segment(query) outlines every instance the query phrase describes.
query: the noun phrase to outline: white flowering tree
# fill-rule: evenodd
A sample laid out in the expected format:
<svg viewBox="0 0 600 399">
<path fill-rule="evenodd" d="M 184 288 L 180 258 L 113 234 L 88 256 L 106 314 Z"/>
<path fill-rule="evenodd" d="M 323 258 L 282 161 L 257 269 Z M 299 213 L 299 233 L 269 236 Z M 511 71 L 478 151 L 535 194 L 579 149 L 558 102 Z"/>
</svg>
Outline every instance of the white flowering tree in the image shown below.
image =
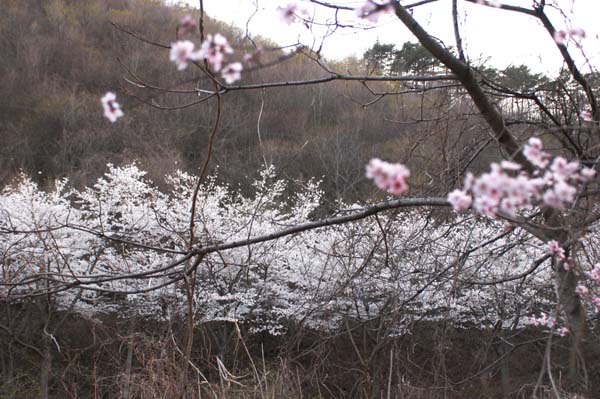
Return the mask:
<svg viewBox="0 0 600 399">
<path fill-rule="evenodd" d="M 454 325 L 519 330 L 529 325 L 542 326 L 554 334 L 571 337 L 571 379 L 590 391 L 592 382 L 577 377 L 582 367 L 580 346 L 586 335 L 586 322 L 600 310 L 596 191 L 597 137 L 600 115 L 595 92 L 571 55 L 573 49 L 581 50 L 586 31 L 578 27 L 558 29 L 547 13 L 551 5 L 541 0 L 527 7 L 492 1 L 451 1 L 455 52 L 441 45 L 410 12 L 438 1 L 365 1 L 357 9 L 337 2 L 311 1 L 283 4 L 279 10 L 285 23 L 317 24 L 305 7 L 309 4 L 341 13 L 355 25 L 377 22 L 380 17 L 397 18 L 446 69 L 420 75 L 356 76 L 333 70 L 312 52 L 304 53 L 323 69 L 323 76 L 309 80 L 244 84 L 244 69 L 261 68 L 299 54 L 301 50 L 267 62 L 261 61 L 262 47 L 240 58 L 221 32 L 203 32 L 204 11 L 201 3 L 199 23 L 192 17 L 183 18 L 167 54 L 177 70 L 195 69 L 199 75 L 190 88 L 177 91 L 198 95 L 198 104 L 214 101 L 216 112 L 205 160 L 197 177 L 181 172 L 168 178 L 170 190 L 161 191 L 147 181 L 138 166 L 109 167 L 109 171 L 92 187 L 77 192 L 62 180 L 51 193 L 42 192 L 25 176 L 2 192 L 1 200 L 2 298 L 13 303 L 44 297 L 44 318 L 57 311 L 77 312 L 90 318 L 103 311 L 167 321 L 185 313 L 189 330 L 182 348 L 185 380 L 191 359 L 195 324 L 216 322 L 241 323 L 251 332 L 285 333 L 292 324 L 327 332 L 350 330 L 353 323 L 374 324 L 381 338 L 405 335 L 416 323 L 451 321 Z M 382 190 L 399 197 L 375 203 L 336 204 L 336 213 L 316 219 L 323 198 L 318 182 L 310 181 L 294 191 L 273 166 L 265 166 L 250 195 L 243 195 L 207 176 L 217 134 L 228 93 L 325 83 L 333 80 L 394 83 L 414 92 L 414 84 L 426 82 L 431 90 L 460 87 L 456 97 L 469 102 L 486 126 L 479 134 L 492 137 L 504 159 L 490 165 L 488 173 L 465 173 L 462 185 L 424 197 L 410 191 L 410 171 L 405 165 L 374 159 L 366 166 L 366 175 Z M 525 93 L 506 88 L 474 66 L 463 46 L 457 12 L 460 3 L 472 3 L 501 12 L 524 14 L 539 22 L 564 60 L 564 72 L 552 94 L 544 86 Z M 525 101 L 537 109 L 521 121 L 505 113 L 500 103 L 507 97 Z M 108 121 L 116 123 L 125 115 L 114 93 L 106 93 L 101 102 Z M 549 344 L 534 393 L 546 376 L 558 398 L 561 393 L 552 376 Z M 49 351 L 56 339 L 46 323 L 42 356 L 47 389 Z M 451 208 L 457 212 L 438 221 L 430 215 L 431 208 Z M 174 91 L 155 87 L 135 76 L 131 84 L 155 90 Z M 554 106 L 559 95 L 571 99 L 565 108 Z M 379 397 L 383 385 L 373 385 L 372 396 Z M 390 89 L 381 95 L 402 95 L 403 91 Z M 459 159 L 458 164 L 468 168 L 470 161 Z M 345 25 L 338 18 L 331 27 Z M 374 359 L 381 347 L 369 355 Z"/>
</svg>

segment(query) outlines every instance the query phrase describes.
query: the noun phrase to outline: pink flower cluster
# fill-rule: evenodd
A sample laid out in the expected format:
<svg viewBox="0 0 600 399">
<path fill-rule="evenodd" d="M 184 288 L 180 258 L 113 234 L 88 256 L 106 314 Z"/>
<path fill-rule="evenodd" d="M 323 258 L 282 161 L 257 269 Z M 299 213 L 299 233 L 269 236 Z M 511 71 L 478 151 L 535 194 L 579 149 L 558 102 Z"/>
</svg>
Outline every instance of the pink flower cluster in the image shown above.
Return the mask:
<svg viewBox="0 0 600 399">
<path fill-rule="evenodd" d="M 585 121 L 589 122 L 593 121 L 593 115 L 591 111 L 589 110 L 585 110 L 580 113 L 580 117 Z"/>
<path fill-rule="evenodd" d="M 115 93 L 111 92 L 107 92 L 101 99 L 102 107 L 103 105 L 104 115 L 109 121 L 114 123 L 120 117 L 124 115 L 121 109 L 120 104 L 116 102 L 116 97 Z"/>
<path fill-rule="evenodd" d="M 543 151 L 543 146 L 541 140 L 537 138 L 530 138 L 530 139 L 523 149 L 523 153 L 528 160 L 535 166 L 539 168 L 545 168 L 548 164 L 550 158 L 549 154 Z"/>
<path fill-rule="evenodd" d="M 469 172 L 465 178 L 463 190 L 457 189 L 448 194 L 448 200 L 455 210 L 463 211 L 473 206 L 478 213 L 492 217 L 501 214 L 508 216 L 515 216 L 518 211 L 530 209 L 539 204 L 562 210 L 575 199 L 578 187 L 583 183 L 592 179 L 596 175 L 594 170 L 580 165 L 577 161 L 569 162 L 561 157 L 552 158 L 548 153 L 544 152 L 541 141 L 532 137 L 524 147 L 523 154 L 537 169 L 532 176 L 528 173 L 521 170 L 521 166 L 513 162 L 504 161 L 499 164 L 491 163 L 491 171 L 476 178 Z"/>
<path fill-rule="evenodd" d="M 529 325 L 537 327 L 549 328 L 553 328 L 558 325 L 556 318 L 553 316 L 548 316 L 547 314 L 543 314 L 539 317 L 527 317 L 525 321 Z M 556 334 L 563 337 L 569 335 L 569 329 L 565 327 L 558 327 L 556 330 Z"/>
<path fill-rule="evenodd" d="M 577 294 L 579 295 L 582 300 L 589 301 L 595 309 L 597 313 L 600 313 L 600 296 L 593 295 L 591 289 L 587 287 L 582 284 L 579 284 L 576 289 Z M 597 287 L 600 286 L 600 264 L 596 264 L 590 273 L 585 273 L 594 285 L 595 284 Z"/>
<path fill-rule="evenodd" d="M 366 167 L 366 177 L 374 180 L 375 184 L 381 189 L 386 190 L 394 195 L 400 196 L 408 191 L 408 184 L 406 179 L 410 176 L 410 170 L 405 166 L 398 163 L 393 164 L 374 158 L 369 163 Z"/>
<path fill-rule="evenodd" d="M 565 252 L 564 250 L 556 240 L 552 240 L 547 243 L 547 246 L 548 250 L 554 259 L 558 260 L 564 260 L 565 258 Z"/>
<path fill-rule="evenodd" d="M 202 57 L 199 51 L 194 51 L 195 46 L 193 42 L 189 40 L 181 40 L 171 44 L 170 56 L 170 60 L 176 64 L 178 70 L 185 70 L 187 67 L 189 62 L 196 62 L 202 59 Z"/>
<path fill-rule="evenodd" d="M 278 7 L 279 16 L 281 21 L 286 24 L 290 25 L 295 22 L 304 18 L 309 18 L 310 16 L 309 12 L 305 9 L 300 8 L 295 2 L 291 2 L 284 7 Z"/>
<path fill-rule="evenodd" d="M 455 210 L 460 212 L 469 209 L 472 203 L 472 196 L 465 191 L 456 189 L 448 194 L 448 200 Z M 471 174 L 466 177 L 472 176 Z"/>
<path fill-rule="evenodd" d="M 539 327 L 552 328 L 557 325 L 557 319 L 553 316 L 548 316 L 547 314 L 543 314 L 539 317 L 530 317 L 526 318 L 526 323 L 533 326 Z M 569 335 L 569 329 L 565 327 L 560 327 L 555 330 L 558 335 L 563 337 Z"/>
<path fill-rule="evenodd" d="M 241 79 L 241 74 L 243 67 L 240 62 L 235 62 L 229 64 L 223 68 L 221 73 L 223 78 L 227 84 L 231 84 Z"/>
<path fill-rule="evenodd" d="M 579 284 L 576 288 L 576 292 L 580 297 L 584 297 L 588 295 L 589 293 L 589 289 L 584 285 Z"/>
<path fill-rule="evenodd" d="M 552 316 L 548 316 L 547 314 L 543 314 L 539 317 L 529 317 L 527 320 L 528 324 L 539 327 L 545 327 L 552 328 L 556 323 L 556 319 Z"/>
<path fill-rule="evenodd" d="M 221 70 L 224 60 L 225 54 L 232 54 L 233 50 L 225 37 L 218 33 L 213 36 L 209 34 L 206 39 L 202 44 L 200 50 L 200 55 L 202 59 L 206 59 L 216 72 L 217 71 Z"/>
<path fill-rule="evenodd" d="M 556 331 L 559 336 L 563 337 L 568 336 L 570 332 L 568 328 L 566 327 L 561 327 L 556 330 Z"/>
<path fill-rule="evenodd" d="M 296 3 L 290 3 L 284 7 L 278 7 L 278 13 L 279 11 L 281 21 L 289 25 L 295 22 L 297 18 L 296 13 L 298 9 L 298 7 Z"/>
<path fill-rule="evenodd" d="M 370 22 L 376 23 L 381 16 L 388 13 L 393 12 L 393 6 L 391 3 L 383 4 L 379 4 L 372 0 L 367 0 L 363 5 L 355 9 L 356 13 L 359 18 L 365 19 Z"/>
<path fill-rule="evenodd" d="M 243 58 L 244 62 L 250 64 L 255 62 L 259 62 L 261 57 L 264 53 L 264 49 L 260 46 L 258 47 L 257 47 L 253 53 L 249 53 L 245 54 Z"/>
<path fill-rule="evenodd" d="M 196 20 L 190 15 L 185 15 L 180 21 L 179 26 L 183 33 L 190 34 L 194 32 L 197 29 L 198 25 Z"/>
<path fill-rule="evenodd" d="M 209 34 L 198 51 L 194 51 L 195 44 L 189 40 L 182 40 L 172 43 L 170 53 L 170 60 L 174 62 L 177 66 L 178 70 L 183 70 L 187 68 L 189 62 L 197 62 L 202 60 L 206 60 L 216 72 L 221 71 L 221 75 L 227 84 L 231 84 L 241 79 L 241 74 L 243 67 L 241 63 L 237 62 L 229 64 L 223 68 L 224 59 L 226 54 L 232 54 L 233 50 L 225 37 L 218 33 L 213 36 Z"/>
<path fill-rule="evenodd" d="M 580 28 L 574 28 L 567 30 L 558 30 L 554 32 L 554 39 L 557 44 L 564 45 L 570 39 L 578 40 L 586 38 L 586 33 L 584 29 Z"/>
</svg>

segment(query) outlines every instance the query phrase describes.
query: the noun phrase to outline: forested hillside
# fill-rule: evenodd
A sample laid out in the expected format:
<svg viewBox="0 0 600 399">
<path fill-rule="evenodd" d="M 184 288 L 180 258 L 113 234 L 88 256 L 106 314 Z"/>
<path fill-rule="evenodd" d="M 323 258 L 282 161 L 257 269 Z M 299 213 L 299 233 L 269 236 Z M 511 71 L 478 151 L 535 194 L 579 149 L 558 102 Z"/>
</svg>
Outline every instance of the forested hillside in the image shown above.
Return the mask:
<svg viewBox="0 0 600 399">
<path fill-rule="evenodd" d="M 376 29 L 379 17 L 400 22 L 414 37 L 400 45 L 381 37 L 360 57 L 328 61 L 318 47 L 285 46 L 209 18 L 210 12 L 154 0 L 2 0 L 0 16 L 0 398 L 350 398 L 354 399 L 595 398 L 600 389 L 600 245 L 597 171 L 600 154 L 598 73 L 585 52 L 586 32 L 572 21 L 564 28 L 569 8 L 540 1 L 524 6 L 485 0 L 456 0 L 328 2 L 309 0 L 272 5 L 282 25 L 300 24 L 307 29 Z M 462 40 L 470 6 L 526 15 L 563 57 L 562 70 L 547 77 L 519 63 L 500 68 L 470 56 Z M 442 40 L 420 18 L 419 9 L 446 4 L 454 35 Z M 336 18 L 321 20 L 307 6 L 334 13 Z M 232 64 L 241 75 L 224 73 Z M 571 56 L 582 53 L 583 67 Z"/>
<path fill-rule="evenodd" d="M 164 174 L 179 169 L 194 171 L 201 165 L 213 117 L 211 105 L 201 108 L 185 105 L 194 102 L 195 96 L 138 88 L 127 83 L 137 76 L 153 86 L 177 88 L 194 76 L 192 72 L 180 73 L 169 66 L 168 51 L 143 41 L 168 45 L 175 40 L 176 27 L 181 17 L 192 10 L 167 7 L 156 1 L 83 0 L 17 1 L 4 2 L 0 23 L 2 60 L 0 66 L 1 113 L 0 124 L 3 140 L 0 182 L 5 184 L 21 170 L 48 187 L 56 178 L 67 177 L 79 188 L 92 182 L 105 171 L 107 163 L 125 164 L 136 160 L 159 185 Z M 483 143 L 468 135 L 468 131 L 479 122 L 469 115 L 471 107 L 455 97 L 456 87 L 430 92 L 425 87 L 433 85 L 424 81 L 414 94 L 406 96 L 378 96 L 379 92 L 411 89 L 394 83 L 370 82 L 366 85 L 333 82 L 325 84 L 273 89 L 268 92 L 242 91 L 229 94 L 215 150 L 220 179 L 234 185 L 246 183 L 265 162 L 275 164 L 286 176 L 302 180 L 310 177 L 323 178 L 327 196 L 357 199 L 372 191 L 364 183 L 362 166 L 374 155 L 405 161 L 416 170 L 427 170 L 429 176 L 414 176 L 413 189 L 432 192 L 445 187 L 460 171 L 459 159 L 475 153 Z M 269 67 L 244 74 L 244 83 L 299 80 L 323 77 L 325 72 L 308 57 L 300 55 Z M 338 71 L 375 75 L 381 71 L 383 58 L 390 57 L 375 46 L 364 60 L 349 59 L 331 64 Z M 117 126 L 104 120 L 98 106 L 99 97 L 109 89 L 116 89 L 128 114 Z M 242 32 L 207 19 L 206 32 L 223 32 L 239 52 L 251 52 L 255 49 Z M 419 60 L 418 45 L 412 45 L 404 66 L 395 63 L 393 73 L 420 73 L 426 71 L 414 63 Z M 281 51 L 272 49 L 263 56 L 264 63 L 283 55 Z M 263 42 L 263 46 L 270 48 L 276 44 Z"/>
</svg>

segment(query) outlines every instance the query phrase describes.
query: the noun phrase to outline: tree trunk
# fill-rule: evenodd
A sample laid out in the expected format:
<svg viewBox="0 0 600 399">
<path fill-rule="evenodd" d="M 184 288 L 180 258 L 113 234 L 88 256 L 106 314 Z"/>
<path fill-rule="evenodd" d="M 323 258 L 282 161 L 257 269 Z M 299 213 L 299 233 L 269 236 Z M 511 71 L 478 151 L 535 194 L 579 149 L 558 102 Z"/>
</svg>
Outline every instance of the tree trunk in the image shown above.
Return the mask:
<svg viewBox="0 0 600 399">
<path fill-rule="evenodd" d="M 131 317 L 129 324 L 129 342 L 127 350 L 126 366 L 125 375 L 125 385 L 123 389 L 123 397 L 126 399 L 130 399 L 130 392 L 132 381 L 132 368 L 133 356 L 135 325 L 135 317 Z"/>
<path fill-rule="evenodd" d="M 565 262 L 559 262 L 556 268 L 556 285 L 561 308 L 566 316 L 570 333 L 571 343 L 569 358 L 569 380 L 574 383 L 577 378 L 577 358 L 580 354 L 580 349 L 579 345 L 584 336 L 585 330 L 585 313 L 576 290 L 578 279 L 573 270 L 573 266 L 569 267 L 565 270 Z"/>
<path fill-rule="evenodd" d="M 40 399 L 49 399 L 49 382 L 50 378 L 52 361 L 51 346 L 50 337 L 43 333 L 42 344 L 42 351 L 43 355 L 41 363 L 40 378 Z"/>
</svg>

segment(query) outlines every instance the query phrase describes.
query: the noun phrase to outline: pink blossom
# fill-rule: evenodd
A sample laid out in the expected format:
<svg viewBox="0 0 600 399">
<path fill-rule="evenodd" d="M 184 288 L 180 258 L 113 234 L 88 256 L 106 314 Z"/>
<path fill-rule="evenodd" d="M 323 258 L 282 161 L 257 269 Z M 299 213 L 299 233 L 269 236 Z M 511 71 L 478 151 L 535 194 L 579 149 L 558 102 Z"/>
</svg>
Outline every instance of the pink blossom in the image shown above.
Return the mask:
<svg viewBox="0 0 600 399">
<path fill-rule="evenodd" d="M 568 33 L 562 30 L 558 30 L 554 32 L 553 36 L 554 40 L 557 44 L 564 45 L 566 42 L 568 38 Z"/>
<path fill-rule="evenodd" d="M 537 138 L 530 138 L 527 144 L 524 146 L 523 151 L 524 156 L 535 166 L 539 168 L 544 168 L 548 165 L 548 161 L 549 155 L 542 151 L 542 142 Z"/>
<path fill-rule="evenodd" d="M 564 46 L 569 39 L 578 40 L 584 39 L 587 36 L 585 30 L 582 28 L 572 28 L 567 31 L 562 30 L 558 30 L 554 32 L 553 37 L 556 43 Z"/>
<path fill-rule="evenodd" d="M 557 329 L 557 334 L 562 337 L 568 336 L 570 333 L 569 329 L 566 327 L 561 327 Z"/>
<path fill-rule="evenodd" d="M 552 240 L 547 243 L 547 248 L 550 253 L 552 257 L 558 260 L 562 260 L 565 259 L 565 252 L 564 250 L 556 240 Z"/>
<path fill-rule="evenodd" d="M 206 59 L 211 65 L 213 69 L 217 72 L 221 70 L 224 60 L 225 54 L 232 54 L 233 50 L 224 36 L 218 33 L 213 36 L 209 34 L 206 39 L 202 44 L 199 53 L 201 59 Z"/>
<path fill-rule="evenodd" d="M 190 15 L 185 15 L 180 21 L 179 26 L 184 29 L 190 32 L 193 32 L 197 27 L 198 26 L 196 20 Z"/>
<path fill-rule="evenodd" d="M 408 184 L 406 180 L 410 175 L 410 171 L 406 166 L 397 163 L 395 164 L 389 163 L 376 158 L 373 158 L 366 167 L 366 177 L 374 180 L 375 184 L 381 189 L 383 189 L 395 195 L 401 195 L 408 191 Z"/>
<path fill-rule="evenodd" d="M 539 138 L 535 137 L 531 137 L 528 141 L 528 145 L 536 149 L 541 150 L 543 149 L 543 144 L 541 140 Z"/>
<path fill-rule="evenodd" d="M 568 33 L 571 38 L 578 39 L 582 39 L 586 38 L 586 33 L 584 29 L 582 28 L 576 27 L 578 28 L 573 28 L 568 31 Z"/>
<path fill-rule="evenodd" d="M 581 118 L 585 121 L 589 122 L 593 121 L 593 116 L 592 112 L 588 110 L 585 110 L 580 113 Z"/>
<path fill-rule="evenodd" d="M 480 176 L 473 184 L 473 192 L 478 196 L 487 196 L 495 200 L 499 200 L 502 196 L 509 178 L 499 167 L 497 164 L 493 163 L 491 165 L 492 170 L 490 173 L 486 173 Z"/>
<path fill-rule="evenodd" d="M 565 181 L 567 180 L 562 175 L 554 174 L 553 176 L 554 186 L 546 191 L 543 196 L 543 202 L 547 205 L 559 209 L 564 209 L 565 205 L 574 201 L 577 191 L 575 187 Z M 573 174 L 573 177 L 580 177 L 576 174 Z"/>
<path fill-rule="evenodd" d="M 510 161 L 503 160 L 500 165 L 502 169 L 503 169 L 507 171 L 517 171 L 521 169 L 522 167 L 520 164 Z"/>
<path fill-rule="evenodd" d="M 249 63 L 258 61 L 264 52 L 263 48 L 259 46 L 260 47 L 257 47 L 253 53 L 249 53 L 245 54 L 243 58 L 244 62 Z"/>
<path fill-rule="evenodd" d="M 175 63 L 179 71 L 186 69 L 188 65 L 188 62 L 200 60 L 202 58 L 200 52 L 194 52 L 194 43 L 188 40 L 182 40 L 171 44 L 170 56 L 170 60 Z"/>
<path fill-rule="evenodd" d="M 456 211 L 465 211 L 471 206 L 472 202 L 472 197 L 462 190 L 456 189 L 448 194 L 448 201 Z"/>
<path fill-rule="evenodd" d="M 510 216 L 514 216 L 516 215 L 519 208 L 520 202 L 510 197 L 508 197 L 501 200 L 499 208 L 501 212 Z"/>
<path fill-rule="evenodd" d="M 298 8 L 297 4 L 293 3 L 289 3 L 287 6 L 283 7 L 279 7 L 278 9 L 280 16 L 281 21 L 289 25 L 295 22 L 297 18 L 296 13 Z"/>
<path fill-rule="evenodd" d="M 581 175 L 584 180 L 590 180 L 594 178 L 596 174 L 596 172 L 594 169 L 586 167 L 583 167 L 581 171 Z"/>
<path fill-rule="evenodd" d="M 498 200 L 485 196 L 480 197 L 476 197 L 474 201 L 474 207 L 480 214 L 492 217 L 496 216 L 498 209 Z"/>
<path fill-rule="evenodd" d="M 527 321 L 529 325 L 530 324 L 534 326 L 539 326 L 551 328 L 555 325 L 556 321 L 554 317 L 553 316 L 549 316 L 545 314 L 543 314 L 539 317 L 529 317 Z"/>
<path fill-rule="evenodd" d="M 535 196 L 539 196 L 541 192 L 546 185 L 548 180 L 546 176 L 542 177 L 537 177 L 530 179 L 526 177 L 522 177 L 525 181 L 524 185 L 525 184 L 527 184 L 531 194 Z"/>
<path fill-rule="evenodd" d="M 563 203 L 572 203 L 575 198 L 577 191 L 575 188 L 564 181 L 558 181 L 554 186 L 553 190 L 559 200 Z"/>
<path fill-rule="evenodd" d="M 520 175 L 515 178 L 510 179 L 505 190 L 506 195 L 510 197 L 517 204 L 522 207 L 524 207 L 529 203 L 531 199 L 539 195 L 538 180 L 540 179 L 530 179 L 523 175 Z"/>
<path fill-rule="evenodd" d="M 374 179 L 380 172 L 383 168 L 383 166 L 385 162 L 377 158 L 373 158 L 366 167 L 366 177 L 372 179 Z"/>
<path fill-rule="evenodd" d="M 104 116 L 110 121 L 114 123 L 120 117 L 124 115 L 121 109 L 120 104 L 116 102 L 116 97 L 115 93 L 111 92 L 107 92 L 101 99 L 102 104 L 104 112 Z"/>
<path fill-rule="evenodd" d="M 589 273 L 589 277 L 598 284 L 600 284 L 600 264 L 596 264 L 592 271 Z"/>
<path fill-rule="evenodd" d="M 357 16 L 361 18 L 365 19 L 370 22 L 376 23 L 380 17 L 384 14 L 389 13 L 393 11 L 393 5 L 389 3 L 387 4 L 378 4 L 371 0 L 367 0 L 363 5 L 355 9 Z"/>
<path fill-rule="evenodd" d="M 470 172 L 467 172 L 466 174 L 463 183 L 465 192 L 466 191 L 471 190 L 472 187 L 475 180 L 475 179 L 474 175 Z"/>
<path fill-rule="evenodd" d="M 550 168 L 556 178 L 560 180 L 564 180 L 569 178 L 575 175 L 580 168 L 580 165 L 578 161 L 569 162 L 565 159 L 561 157 L 556 157 L 553 161 Z"/>
<path fill-rule="evenodd" d="M 550 190 L 549 190 L 544 193 L 544 194 L 542 198 L 544 204 L 550 207 L 552 207 L 558 209 L 564 209 L 564 205 L 554 191 Z"/>
<path fill-rule="evenodd" d="M 600 312 L 600 297 L 596 296 L 592 298 L 592 302 L 596 308 L 596 311 L 599 312 Z"/>
<path fill-rule="evenodd" d="M 391 194 L 398 196 L 402 195 L 403 194 L 408 191 L 408 185 L 404 177 L 396 176 L 390 183 L 388 190 Z"/>
<path fill-rule="evenodd" d="M 389 164 L 377 158 L 373 158 L 366 167 L 366 177 L 374 180 L 374 181 L 378 188 L 383 189 L 387 189 L 387 183 L 389 178 L 387 169 Z"/>
<path fill-rule="evenodd" d="M 588 295 L 589 294 L 589 290 L 586 286 L 579 284 L 576 288 L 576 292 L 579 296 L 583 297 Z"/>
<path fill-rule="evenodd" d="M 227 84 L 231 84 L 241 79 L 241 72 L 243 69 L 242 63 L 237 62 L 226 65 L 223 69 L 221 73 L 223 78 Z"/>
</svg>

